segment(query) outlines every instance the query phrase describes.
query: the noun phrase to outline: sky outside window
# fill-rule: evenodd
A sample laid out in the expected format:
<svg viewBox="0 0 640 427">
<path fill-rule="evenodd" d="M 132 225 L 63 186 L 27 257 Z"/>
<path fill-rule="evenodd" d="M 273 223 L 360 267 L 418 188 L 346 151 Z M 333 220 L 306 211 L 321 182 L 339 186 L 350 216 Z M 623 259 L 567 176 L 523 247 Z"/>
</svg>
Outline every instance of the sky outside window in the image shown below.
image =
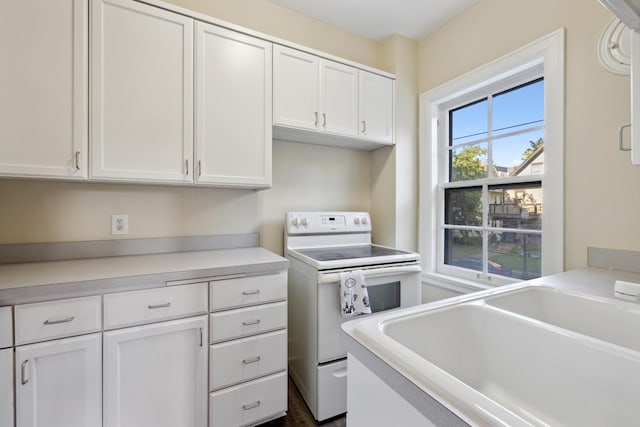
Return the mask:
<svg viewBox="0 0 640 427">
<path fill-rule="evenodd" d="M 536 142 L 540 139 L 544 139 L 544 129 L 531 130 L 544 125 L 544 81 L 540 79 L 492 96 L 492 152 L 494 165 L 507 168 L 513 168 L 523 163 L 523 155 L 531 146 L 530 141 Z M 489 114 L 489 101 L 485 98 L 452 111 L 450 116 L 451 132 L 450 145 L 454 147 L 463 144 L 488 138 Z M 513 133 L 528 131 L 519 135 L 504 136 Z M 458 153 L 462 147 L 453 150 Z"/>
</svg>

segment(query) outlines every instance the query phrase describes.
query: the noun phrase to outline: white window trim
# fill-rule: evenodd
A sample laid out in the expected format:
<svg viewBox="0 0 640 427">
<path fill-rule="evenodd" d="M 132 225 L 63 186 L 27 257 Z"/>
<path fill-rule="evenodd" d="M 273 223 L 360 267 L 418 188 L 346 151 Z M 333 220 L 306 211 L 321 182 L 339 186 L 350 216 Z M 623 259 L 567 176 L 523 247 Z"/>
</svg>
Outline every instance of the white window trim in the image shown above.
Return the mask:
<svg viewBox="0 0 640 427">
<path fill-rule="evenodd" d="M 542 249 L 543 255 L 542 276 L 562 272 L 564 268 L 564 143 L 565 51 L 565 30 L 562 28 L 523 47 L 440 86 L 420 95 L 419 129 L 420 135 L 420 157 L 419 250 L 421 255 L 424 281 L 429 283 L 458 291 L 462 289 L 482 289 L 506 282 L 482 280 L 470 281 L 443 274 L 438 272 L 438 226 L 441 204 L 436 202 L 443 191 L 438 184 L 439 174 L 443 174 L 438 161 L 438 135 L 438 115 L 451 102 L 543 66 L 545 106 L 545 142 L 545 169 L 542 177 L 544 213 L 542 223 L 543 234 Z"/>
</svg>

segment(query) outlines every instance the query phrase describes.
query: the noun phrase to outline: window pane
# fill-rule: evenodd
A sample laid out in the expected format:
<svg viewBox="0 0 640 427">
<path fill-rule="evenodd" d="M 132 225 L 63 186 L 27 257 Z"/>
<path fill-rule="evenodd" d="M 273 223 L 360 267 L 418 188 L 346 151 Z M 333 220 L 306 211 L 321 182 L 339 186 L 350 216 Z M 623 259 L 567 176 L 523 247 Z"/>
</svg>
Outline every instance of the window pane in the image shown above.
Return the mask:
<svg viewBox="0 0 640 427">
<path fill-rule="evenodd" d="M 498 135 L 541 125 L 544 123 L 544 81 L 541 79 L 531 83 L 503 92 L 494 96 L 492 102 L 492 127 L 494 135 Z"/>
<path fill-rule="evenodd" d="M 540 130 L 503 138 L 497 139 L 493 141 L 492 152 L 494 170 L 497 176 L 520 176 L 538 174 L 543 173 L 544 155 L 544 131 Z"/>
<path fill-rule="evenodd" d="M 449 189 L 445 189 L 445 224 L 456 225 L 461 225 L 482 226 L 482 187 L 471 187 L 473 188 Z"/>
<path fill-rule="evenodd" d="M 489 186 L 489 212 L 488 223 L 490 227 L 519 229 L 542 230 L 542 187 L 540 182 L 535 183 L 517 184 L 498 186 Z"/>
<path fill-rule="evenodd" d="M 465 143 L 480 139 L 486 138 L 488 134 L 488 101 L 485 99 L 450 111 L 450 144 L 451 146 Z"/>
<path fill-rule="evenodd" d="M 449 151 L 450 169 L 450 182 L 486 178 L 488 177 L 487 160 L 487 143 L 473 145 L 462 147 L 454 148 Z"/>
<path fill-rule="evenodd" d="M 489 274 L 496 274 L 509 277 L 526 280 L 536 278 L 541 276 L 541 236 L 530 234 L 501 232 L 503 233 L 489 233 Z"/>
<path fill-rule="evenodd" d="M 444 264 L 480 271 L 483 271 L 482 266 L 482 233 L 478 231 L 468 230 L 455 230 L 445 229 L 445 251 Z"/>
</svg>

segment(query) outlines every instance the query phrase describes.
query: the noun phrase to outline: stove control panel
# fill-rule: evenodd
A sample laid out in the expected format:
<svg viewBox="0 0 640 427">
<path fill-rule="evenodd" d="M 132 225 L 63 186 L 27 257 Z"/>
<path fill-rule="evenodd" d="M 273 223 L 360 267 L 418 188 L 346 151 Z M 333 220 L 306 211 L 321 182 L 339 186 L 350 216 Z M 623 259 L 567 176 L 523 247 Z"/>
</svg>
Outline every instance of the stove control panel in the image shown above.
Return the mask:
<svg viewBox="0 0 640 427">
<path fill-rule="evenodd" d="M 371 223 L 369 214 L 366 212 L 288 212 L 285 217 L 286 221 L 286 233 L 290 235 L 295 234 L 322 234 L 345 233 L 371 233 Z"/>
</svg>

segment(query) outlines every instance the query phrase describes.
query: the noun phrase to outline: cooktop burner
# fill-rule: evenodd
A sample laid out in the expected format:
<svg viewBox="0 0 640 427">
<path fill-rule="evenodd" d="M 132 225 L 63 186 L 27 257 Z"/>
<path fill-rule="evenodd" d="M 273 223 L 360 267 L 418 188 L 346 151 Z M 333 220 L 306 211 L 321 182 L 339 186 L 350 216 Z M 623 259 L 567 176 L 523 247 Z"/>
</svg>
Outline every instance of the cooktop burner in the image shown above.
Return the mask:
<svg viewBox="0 0 640 427">
<path fill-rule="evenodd" d="M 407 252 L 385 247 L 375 246 L 355 246 L 351 247 L 339 247 L 312 249 L 299 249 L 298 252 L 317 261 L 330 261 L 352 259 L 377 257 L 399 255 L 407 254 Z"/>
</svg>

